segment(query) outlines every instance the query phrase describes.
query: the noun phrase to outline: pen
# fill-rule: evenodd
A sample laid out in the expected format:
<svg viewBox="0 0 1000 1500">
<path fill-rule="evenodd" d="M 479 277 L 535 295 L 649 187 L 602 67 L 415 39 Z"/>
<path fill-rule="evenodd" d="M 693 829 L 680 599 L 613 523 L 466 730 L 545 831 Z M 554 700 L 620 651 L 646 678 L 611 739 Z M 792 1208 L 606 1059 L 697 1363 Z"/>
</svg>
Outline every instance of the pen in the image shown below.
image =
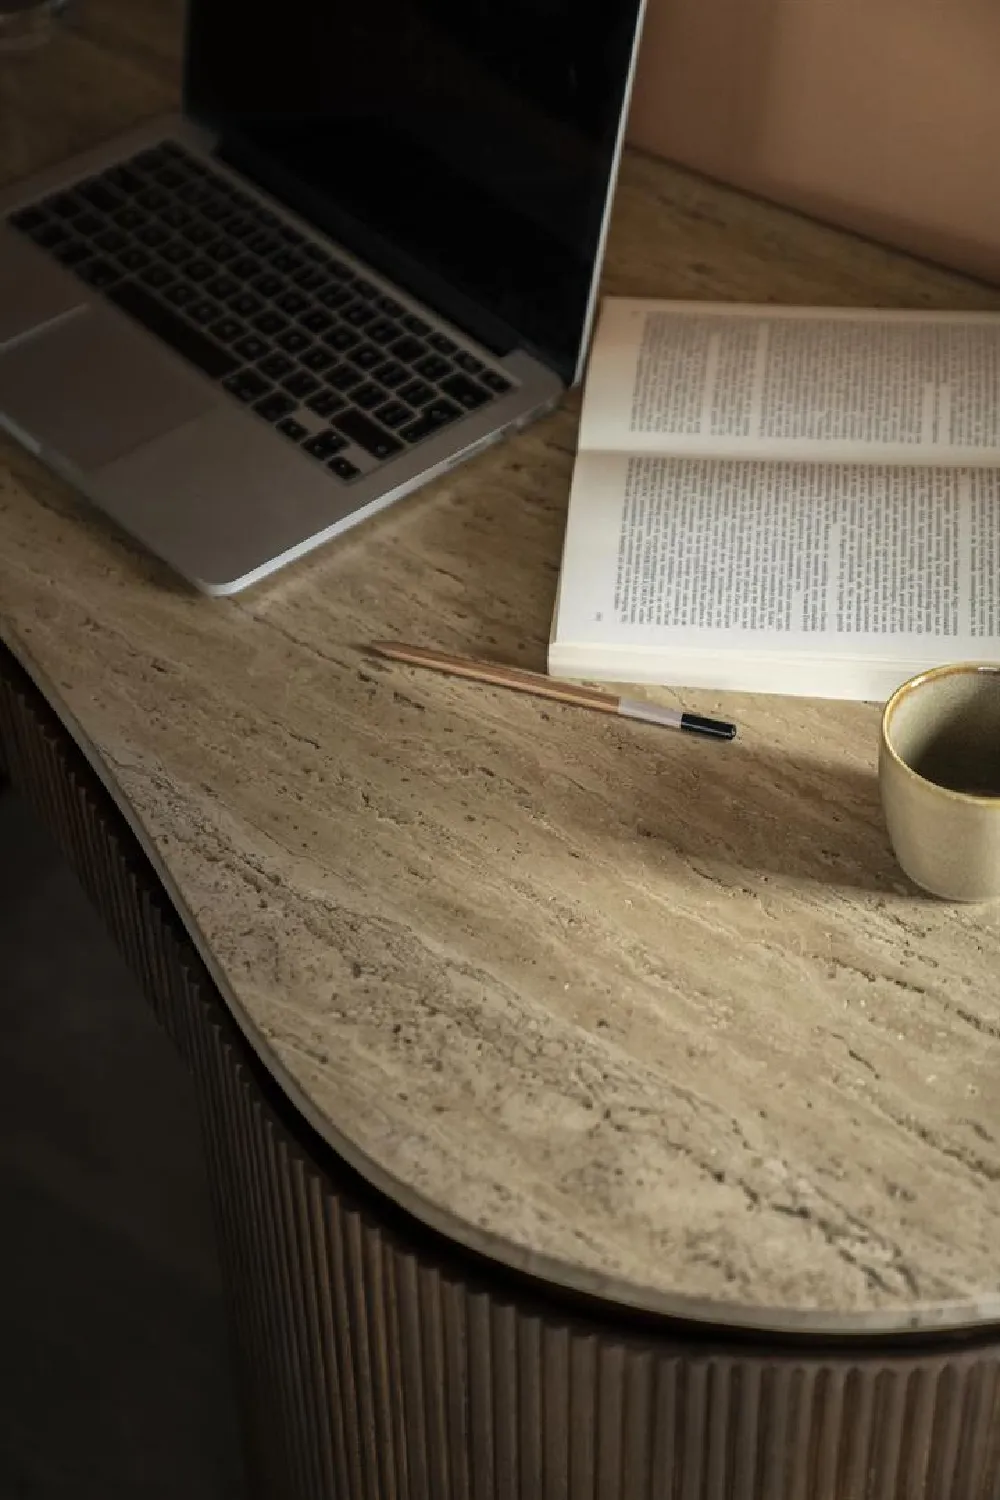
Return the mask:
<svg viewBox="0 0 1000 1500">
<path fill-rule="evenodd" d="M 481 682 L 657 725 L 713 738 L 732 740 L 737 732 L 735 724 L 642 701 L 625 698 L 600 690 L 560 681 L 546 675 L 473 658 L 440 652 L 419 646 L 393 641 L 371 642 L 370 650 L 384 657 Z"/>
</svg>

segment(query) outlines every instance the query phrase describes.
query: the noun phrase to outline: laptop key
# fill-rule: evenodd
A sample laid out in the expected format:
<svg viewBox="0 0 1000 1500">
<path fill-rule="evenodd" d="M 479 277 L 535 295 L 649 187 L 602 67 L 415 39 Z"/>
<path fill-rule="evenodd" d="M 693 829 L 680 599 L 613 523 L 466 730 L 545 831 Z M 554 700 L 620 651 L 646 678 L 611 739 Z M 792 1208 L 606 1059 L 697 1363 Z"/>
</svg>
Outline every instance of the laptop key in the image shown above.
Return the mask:
<svg viewBox="0 0 1000 1500">
<path fill-rule="evenodd" d="M 242 247 L 238 241 L 230 239 L 217 239 L 209 243 L 205 248 L 206 255 L 220 265 L 230 265 L 242 252 Z"/>
<path fill-rule="evenodd" d="M 185 175 L 174 166 L 167 166 L 157 172 L 157 181 L 163 186 L 172 189 L 181 185 L 185 180 Z"/>
<path fill-rule="evenodd" d="M 164 300 L 178 307 L 185 308 L 197 300 L 198 294 L 197 289 L 180 280 L 174 280 L 163 292 Z"/>
<path fill-rule="evenodd" d="M 467 373 L 475 375 L 483 371 L 484 367 L 482 362 L 467 351 L 461 349 L 454 357 L 454 363 Z"/>
<path fill-rule="evenodd" d="M 40 248 L 51 251 L 68 237 L 70 232 L 67 226 L 58 222 L 49 222 L 41 225 L 31 236 L 34 241 Z M 99 248 L 108 251 L 111 247 L 100 244 Z"/>
<path fill-rule="evenodd" d="M 352 330 L 343 325 L 339 325 L 324 336 L 324 342 L 338 353 L 344 353 L 355 347 L 360 341 L 360 336 Z"/>
<path fill-rule="evenodd" d="M 227 302 L 241 291 L 240 284 L 231 276 L 224 274 L 220 274 L 209 281 L 206 285 L 206 291 L 212 296 Z"/>
<path fill-rule="evenodd" d="M 412 314 L 405 316 L 402 320 L 403 326 L 411 333 L 421 337 L 425 336 L 431 332 L 430 326 L 422 319 L 416 315 Z"/>
<path fill-rule="evenodd" d="M 484 384 L 497 394 L 503 394 L 511 390 L 511 383 L 494 370 L 485 369 L 480 377 Z"/>
<path fill-rule="evenodd" d="M 254 289 L 259 295 L 271 300 L 282 292 L 285 285 L 281 278 L 271 272 L 265 272 L 253 279 L 251 283 Z M 235 274 L 239 275 L 243 274 L 240 268 L 241 263 L 237 262 L 233 269 Z"/>
<path fill-rule="evenodd" d="M 288 353 L 297 354 L 309 347 L 311 340 L 300 328 L 291 327 L 284 332 L 277 336 L 276 342 Z"/>
<path fill-rule="evenodd" d="M 88 182 L 77 185 L 75 190 L 78 196 L 103 213 L 109 213 L 119 206 L 120 202 L 118 195 L 98 179 L 93 179 Z"/>
<path fill-rule="evenodd" d="M 64 220 L 71 220 L 82 211 L 82 204 L 69 192 L 64 192 L 46 200 L 42 206 L 47 211 Z"/>
<path fill-rule="evenodd" d="M 341 479 L 347 481 L 358 477 L 360 470 L 349 460 L 342 456 L 336 456 L 326 466 Z"/>
<path fill-rule="evenodd" d="M 142 189 L 142 179 L 128 166 L 121 165 L 112 168 L 105 172 L 104 176 L 106 181 L 123 194 L 132 194 Z"/>
<path fill-rule="evenodd" d="M 389 429 L 396 429 L 415 415 L 408 406 L 396 400 L 392 400 L 376 410 L 373 415 Z"/>
<path fill-rule="evenodd" d="M 362 328 L 376 317 L 374 310 L 366 303 L 356 301 L 346 308 L 343 314 L 344 321 L 353 327 Z"/>
<path fill-rule="evenodd" d="M 151 294 L 145 287 L 134 281 L 125 281 L 111 288 L 107 293 L 109 300 L 215 381 L 230 376 L 237 367 L 237 362 L 230 352 L 187 323 Z"/>
<path fill-rule="evenodd" d="M 461 415 L 461 410 L 447 402 L 437 401 L 431 405 L 413 422 L 401 428 L 400 435 L 411 445 L 437 432 Z"/>
<path fill-rule="evenodd" d="M 259 332 L 272 337 L 281 332 L 287 328 L 287 320 L 272 310 L 268 310 L 253 319 L 253 325 Z"/>
<path fill-rule="evenodd" d="M 407 335 L 391 346 L 390 353 L 397 359 L 409 364 L 427 353 L 426 346 L 414 337 Z"/>
<path fill-rule="evenodd" d="M 130 205 L 127 205 L 112 215 L 113 222 L 121 228 L 132 233 L 146 223 L 146 218 L 140 209 Z"/>
<path fill-rule="evenodd" d="M 191 245 L 198 249 L 202 249 L 206 246 L 216 237 L 215 227 L 203 221 L 196 221 L 186 225 L 182 232 Z"/>
<path fill-rule="evenodd" d="M 142 207 L 154 212 L 169 206 L 170 200 L 169 194 L 161 188 L 154 186 L 146 186 L 137 194 L 137 200 Z M 94 205 L 105 211 L 115 206 L 114 199 L 109 203 L 98 203 Z M 85 192 L 81 191 L 81 196 L 86 196 Z M 89 201 L 93 201 L 92 197 Z"/>
<path fill-rule="evenodd" d="M 274 392 L 255 403 L 254 410 L 267 421 L 275 423 L 285 418 L 296 409 L 297 403 L 292 397 L 279 392 Z"/>
<path fill-rule="evenodd" d="M 328 278 L 325 272 L 318 266 L 306 264 L 303 268 L 295 272 L 292 278 L 296 285 L 305 291 L 316 291 L 326 286 Z"/>
<path fill-rule="evenodd" d="M 295 316 L 307 310 L 310 304 L 307 298 L 299 291 L 295 289 L 289 289 L 276 298 L 276 306 L 290 316 Z"/>
<path fill-rule="evenodd" d="M 405 385 L 399 388 L 397 392 L 399 399 L 414 407 L 422 407 L 435 398 L 436 393 L 432 387 L 420 380 L 411 380 Z"/>
<path fill-rule="evenodd" d="M 259 363 L 259 370 L 270 379 L 280 380 L 295 369 L 295 363 L 289 356 L 276 350 Z"/>
<path fill-rule="evenodd" d="M 223 342 L 228 344 L 245 335 L 247 331 L 244 325 L 235 317 L 223 316 L 210 330 L 213 336 Z"/>
<path fill-rule="evenodd" d="M 230 216 L 226 216 L 223 222 L 227 234 L 235 239 L 243 239 L 256 228 L 255 222 L 243 212 Z"/>
<path fill-rule="evenodd" d="M 366 328 L 366 337 L 380 344 L 387 344 L 399 336 L 401 330 L 398 324 L 388 318 L 380 318 Z"/>
<path fill-rule="evenodd" d="M 374 376 L 385 386 L 390 389 L 395 389 L 409 378 L 410 372 L 405 366 L 394 360 L 390 360 L 373 371 Z"/>
<path fill-rule="evenodd" d="M 253 370 L 242 370 L 223 381 L 224 388 L 243 403 L 250 404 L 272 392 L 269 383 Z"/>
<path fill-rule="evenodd" d="M 211 299 L 201 298 L 190 306 L 187 314 L 192 320 L 200 325 L 207 325 L 217 319 L 221 311 L 219 305 Z"/>
<path fill-rule="evenodd" d="M 231 274 L 245 282 L 251 282 L 258 276 L 263 274 L 263 268 L 260 261 L 256 257 L 249 255 L 243 255 L 229 264 L 227 268 Z"/>
<path fill-rule="evenodd" d="M 401 451 L 403 446 L 398 440 L 361 411 L 351 409 L 334 419 L 333 426 L 342 434 L 376 459 L 386 459 Z"/>
<path fill-rule="evenodd" d="M 161 221 L 171 228 L 179 231 L 192 222 L 192 215 L 191 211 L 178 204 L 174 203 L 165 208 L 160 215 Z"/>
<path fill-rule="evenodd" d="M 174 273 L 164 265 L 155 262 L 140 272 L 141 281 L 147 286 L 156 291 L 161 291 L 168 286 L 175 278 Z"/>
<path fill-rule="evenodd" d="M 492 400 L 490 393 L 463 373 L 456 373 L 441 382 L 441 390 L 467 411 L 475 410 Z"/>
<path fill-rule="evenodd" d="M 413 367 L 416 373 L 428 381 L 439 382 L 452 373 L 453 367 L 450 362 L 435 354 L 430 354 L 415 362 Z"/>
<path fill-rule="evenodd" d="M 334 353 L 322 345 L 314 345 L 301 355 L 301 364 L 314 373 L 321 373 L 334 363 L 335 359 Z"/>
<path fill-rule="evenodd" d="M 317 293 L 318 299 L 324 306 L 336 310 L 341 308 L 352 301 L 352 293 L 349 288 L 338 283 Z"/>
<path fill-rule="evenodd" d="M 452 340 L 442 333 L 434 333 L 429 337 L 428 341 L 432 348 L 442 355 L 451 355 L 455 353 L 458 347 Z"/>
<path fill-rule="evenodd" d="M 83 241 L 71 237 L 62 241 L 52 252 L 56 259 L 68 268 L 72 268 L 88 258 L 91 254 L 91 248 Z M 142 253 L 133 250 L 132 255 Z"/>
<path fill-rule="evenodd" d="M 380 404 L 386 396 L 385 390 L 374 382 L 366 381 L 351 392 L 351 401 L 357 406 L 364 410 L 370 410 Z"/>
<path fill-rule="evenodd" d="M 81 262 L 76 268 L 76 274 L 89 285 L 98 289 L 108 288 L 121 278 L 121 273 L 114 265 L 100 258 L 96 258 L 89 261 Z"/>
<path fill-rule="evenodd" d="M 163 225 L 155 221 L 151 221 L 144 224 L 137 232 L 139 240 L 145 245 L 151 248 L 157 248 L 167 243 L 170 237 L 169 232 Z M 77 220 L 77 229 L 81 228 L 82 220 Z"/>
<path fill-rule="evenodd" d="M 233 311 L 240 316 L 249 318 L 263 309 L 264 305 L 262 301 L 252 293 L 247 291 L 242 291 L 232 298 L 230 305 Z"/>
<path fill-rule="evenodd" d="M 318 335 L 330 328 L 334 321 L 333 317 L 321 308 L 311 307 L 299 320 L 302 326 L 310 332 Z"/>
<path fill-rule="evenodd" d="M 285 274 L 290 274 L 303 267 L 303 263 L 301 259 L 281 242 L 280 247 L 271 257 L 271 264 L 275 270 Z"/>
<path fill-rule="evenodd" d="M 46 221 L 46 216 L 43 210 L 37 206 L 30 206 L 11 215 L 9 221 L 12 226 L 21 232 L 29 235 L 43 225 Z"/>
<path fill-rule="evenodd" d="M 343 397 L 328 389 L 317 391 L 306 400 L 307 407 L 321 418 L 327 418 L 344 409 L 346 403 Z"/>
<path fill-rule="evenodd" d="M 346 392 L 350 390 L 362 380 L 361 373 L 352 366 L 341 364 L 327 371 L 325 379 L 327 386 L 339 392 Z"/>
<path fill-rule="evenodd" d="M 185 267 L 186 275 L 192 280 L 199 282 L 205 281 L 211 277 L 215 269 L 211 261 L 204 258 L 196 258 Z"/>
<path fill-rule="evenodd" d="M 310 395 L 319 388 L 320 382 L 316 377 L 304 371 L 298 371 L 283 382 L 285 389 L 300 400 Z"/>
<path fill-rule="evenodd" d="M 96 214 L 88 210 L 79 215 L 74 222 L 75 233 L 86 236 L 96 235 L 105 225 L 106 221 Z"/>
<path fill-rule="evenodd" d="M 169 264 L 179 266 L 189 259 L 191 255 L 191 248 L 181 239 L 174 239 L 159 247 L 159 255 Z"/>
<path fill-rule="evenodd" d="M 336 432 L 328 429 L 317 434 L 303 444 L 303 448 L 313 456 L 322 460 L 326 460 L 340 451 L 348 445 L 345 438 Z"/>
<path fill-rule="evenodd" d="M 269 346 L 265 340 L 254 334 L 248 334 L 234 344 L 235 351 L 248 361 L 257 361 L 269 352 Z"/>
<path fill-rule="evenodd" d="M 392 298 L 388 296 L 380 296 L 375 303 L 377 309 L 390 317 L 398 317 L 402 315 L 405 310 L 403 306 Z"/>
<path fill-rule="evenodd" d="M 364 345 L 350 353 L 351 362 L 363 371 L 367 372 L 383 361 L 383 352 L 374 346 Z"/>
<path fill-rule="evenodd" d="M 294 442 L 298 443 L 308 435 L 308 429 L 292 417 L 288 417 L 277 423 L 277 429 Z"/>
<path fill-rule="evenodd" d="M 150 264 L 150 256 L 148 252 L 137 246 L 132 245 L 118 255 L 119 263 L 127 270 L 131 272 L 139 271 Z"/>
<path fill-rule="evenodd" d="M 265 257 L 272 255 L 283 248 L 282 241 L 271 231 L 264 229 L 244 238 L 244 244 L 246 249 L 255 255 Z"/>
</svg>

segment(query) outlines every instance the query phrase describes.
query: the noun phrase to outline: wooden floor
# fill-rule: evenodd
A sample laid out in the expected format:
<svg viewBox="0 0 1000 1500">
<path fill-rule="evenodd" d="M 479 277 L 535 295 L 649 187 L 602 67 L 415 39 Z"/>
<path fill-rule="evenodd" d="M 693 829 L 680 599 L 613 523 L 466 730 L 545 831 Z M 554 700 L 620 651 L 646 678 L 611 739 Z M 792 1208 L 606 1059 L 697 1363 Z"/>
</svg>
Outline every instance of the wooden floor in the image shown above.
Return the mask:
<svg viewBox="0 0 1000 1500">
<path fill-rule="evenodd" d="M 67 869 L 13 793 L 0 791 L 0 1293 L 0 1494 L 7 1500 L 240 1500 L 244 1496 L 221 1296 L 193 1106 L 186 1079 Z"/>
</svg>

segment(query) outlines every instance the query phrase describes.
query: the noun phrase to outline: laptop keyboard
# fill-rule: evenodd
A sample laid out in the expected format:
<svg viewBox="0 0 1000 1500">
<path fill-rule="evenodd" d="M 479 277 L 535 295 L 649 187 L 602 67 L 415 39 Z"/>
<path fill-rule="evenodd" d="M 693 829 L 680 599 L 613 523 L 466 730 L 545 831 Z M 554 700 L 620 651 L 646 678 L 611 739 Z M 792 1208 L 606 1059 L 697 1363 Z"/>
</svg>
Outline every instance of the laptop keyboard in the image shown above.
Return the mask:
<svg viewBox="0 0 1000 1500">
<path fill-rule="evenodd" d="M 8 222 L 300 448 L 345 483 L 396 456 L 512 389 L 507 377 L 368 280 L 344 260 L 306 236 L 175 143 L 167 141 L 11 215 Z"/>
</svg>

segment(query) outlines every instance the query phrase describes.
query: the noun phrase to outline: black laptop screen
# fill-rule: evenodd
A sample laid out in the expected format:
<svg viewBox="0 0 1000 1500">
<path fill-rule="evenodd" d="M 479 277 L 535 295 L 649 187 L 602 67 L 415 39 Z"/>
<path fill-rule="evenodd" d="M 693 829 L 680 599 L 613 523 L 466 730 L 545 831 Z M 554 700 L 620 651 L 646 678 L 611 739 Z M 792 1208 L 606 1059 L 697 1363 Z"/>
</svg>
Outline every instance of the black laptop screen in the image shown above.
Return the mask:
<svg viewBox="0 0 1000 1500">
<path fill-rule="evenodd" d="M 576 366 L 641 0 L 289 0 L 248 6 L 244 0 L 190 0 L 186 90 L 188 111 L 221 133 L 234 159 L 393 277 L 498 348 L 514 339 L 541 354 L 567 378 Z"/>
</svg>

